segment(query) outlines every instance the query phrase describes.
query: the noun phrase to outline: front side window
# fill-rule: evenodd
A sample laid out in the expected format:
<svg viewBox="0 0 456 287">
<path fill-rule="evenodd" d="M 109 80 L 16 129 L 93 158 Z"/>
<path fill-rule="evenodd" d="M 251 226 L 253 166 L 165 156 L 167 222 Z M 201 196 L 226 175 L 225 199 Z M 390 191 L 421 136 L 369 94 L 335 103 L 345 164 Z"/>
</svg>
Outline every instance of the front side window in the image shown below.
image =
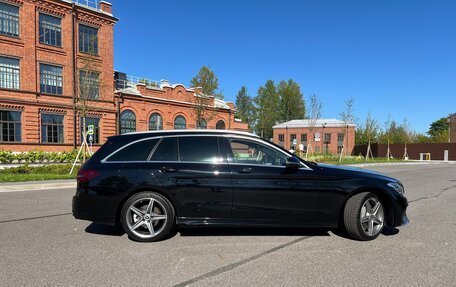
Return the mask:
<svg viewBox="0 0 456 287">
<path fill-rule="evenodd" d="M 81 24 L 79 26 L 79 51 L 83 53 L 86 53 L 94 55 L 98 55 L 98 29 L 96 28 Z"/>
<path fill-rule="evenodd" d="M 285 166 L 287 157 L 283 154 L 271 148 L 259 143 L 252 141 L 237 139 L 231 139 L 230 142 L 232 152 L 232 156 L 234 163 L 247 164 L 252 164 L 272 166 Z"/>
<path fill-rule="evenodd" d="M 174 129 L 186 129 L 186 121 L 184 117 L 182 116 L 177 116 L 174 121 Z"/>
<path fill-rule="evenodd" d="M 61 47 L 62 45 L 61 21 L 61 18 L 56 17 L 45 14 L 39 13 L 39 35 L 40 43 L 48 45 L 57 46 Z"/>
<path fill-rule="evenodd" d="M 85 99 L 95 100 L 99 99 L 99 74 L 98 72 L 90 71 L 80 70 L 79 77 L 79 92 L 81 97 Z"/>
<path fill-rule="evenodd" d="M 1 2 L 0 3 L 0 34 L 2 35 L 18 37 L 19 35 L 19 7 Z"/>
<path fill-rule="evenodd" d="M 221 162 L 221 157 L 220 157 L 218 141 L 217 137 L 199 137 L 195 136 L 195 137 L 190 136 L 188 137 L 179 137 L 179 151 L 180 161 L 194 162 L 213 163 Z"/>
<path fill-rule="evenodd" d="M 142 140 L 124 147 L 116 152 L 112 155 L 105 160 L 109 162 L 114 161 L 121 161 L 125 162 L 125 161 L 129 162 L 134 161 L 146 161 L 159 139 L 152 139 L 148 140 Z"/>
<path fill-rule="evenodd" d="M 92 125 L 94 127 L 93 130 L 92 140 L 91 142 L 95 144 L 99 144 L 100 142 L 100 137 L 99 128 L 100 118 L 94 117 L 86 117 L 85 120 L 85 127 L 86 133 L 88 130 L 88 126 Z M 84 130 L 83 128 L 84 124 L 84 120 L 85 119 L 81 118 L 81 125 L 80 123 L 81 131 L 81 135 L 83 138 L 84 134 Z M 89 144 L 89 138 L 90 136 L 87 136 L 87 139 L 86 139 Z M 81 141 L 82 143 L 82 139 L 81 137 Z"/>
<path fill-rule="evenodd" d="M 40 64 L 40 92 L 43 93 L 62 95 L 63 91 L 63 86 L 62 67 L 45 64 Z"/>
<path fill-rule="evenodd" d="M 21 112 L 16 111 L 12 111 L 0 110 L 0 141 L 5 142 L 21 142 Z"/>
<path fill-rule="evenodd" d="M 120 133 L 122 134 L 130 132 L 135 132 L 136 130 L 136 119 L 135 115 L 132 111 L 128 110 L 126 110 L 122 112 L 120 116 Z"/>
<path fill-rule="evenodd" d="M 6 57 L 0 57 L 0 88 L 11 89 L 19 89 L 20 79 L 20 74 L 19 59 L 12 58 Z"/>
<path fill-rule="evenodd" d="M 200 119 L 197 123 L 196 125 L 198 129 L 207 129 L 207 123 L 205 119 Z"/>
<path fill-rule="evenodd" d="M 163 120 L 161 115 L 157 113 L 154 113 L 150 116 L 149 121 L 149 130 L 162 130 L 163 128 Z"/>
<path fill-rule="evenodd" d="M 41 125 L 42 139 L 42 143 L 64 143 L 64 128 L 63 121 L 64 115 L 46 114 L 41 114 Z"/>
<path fill-rule="evenodd" d="M 225 122 L 221 120 L 219 120 L 216 124 L 216 129 L 223 130 L 225 130 Z"/>
</svg>

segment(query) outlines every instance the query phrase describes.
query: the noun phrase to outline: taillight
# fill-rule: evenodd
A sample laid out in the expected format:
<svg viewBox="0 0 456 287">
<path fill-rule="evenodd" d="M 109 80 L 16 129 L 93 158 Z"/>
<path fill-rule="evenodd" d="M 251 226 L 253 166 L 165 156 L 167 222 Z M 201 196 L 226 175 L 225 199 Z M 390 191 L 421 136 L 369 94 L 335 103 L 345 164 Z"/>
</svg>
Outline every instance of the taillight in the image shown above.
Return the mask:
<svg viewBox="0 0 456 287">
<path fill-rule="evenodd" d="M 81 183 L 86 182 L 100 175 L 101 174 L 97 171 L 92 169 L 82 169 L 78 171 L 77 177 L 77 181 Z"/>
</svg>

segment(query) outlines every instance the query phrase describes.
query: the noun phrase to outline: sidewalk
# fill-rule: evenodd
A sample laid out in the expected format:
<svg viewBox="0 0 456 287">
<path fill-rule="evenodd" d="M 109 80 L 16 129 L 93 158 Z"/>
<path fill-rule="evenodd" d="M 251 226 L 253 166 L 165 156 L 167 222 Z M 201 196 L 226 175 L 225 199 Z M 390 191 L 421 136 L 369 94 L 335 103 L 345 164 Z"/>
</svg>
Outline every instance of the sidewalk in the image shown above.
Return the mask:
<svg viewBox="0 0 456 287">
<path fill-rule="evenodd" d="M 55 180 L 41 181 L 19 182 L 12 182 L 0 183 L 0 193 L 6 192 L 25 191 L 42 190 L 57 189 L 72 188 L 76 188 L 76 179 L 71 179 L 69 180 Z"/>
</svg>

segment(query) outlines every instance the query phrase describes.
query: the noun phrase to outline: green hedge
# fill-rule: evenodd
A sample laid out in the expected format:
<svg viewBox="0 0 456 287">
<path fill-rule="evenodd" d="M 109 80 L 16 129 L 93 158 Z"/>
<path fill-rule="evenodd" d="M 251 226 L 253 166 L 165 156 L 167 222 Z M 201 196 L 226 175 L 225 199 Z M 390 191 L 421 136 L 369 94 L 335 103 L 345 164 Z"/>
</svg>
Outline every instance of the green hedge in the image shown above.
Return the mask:
<svg viewBox="0 0 456 287">
<path fill-rule="evenodd" d="M 8 150 L 0 150 L 0 163 L 6 164 L 15 163 L 69 163 L 74 162 L 78 152 L 78 150 L 67 151 L 61 152 L 46 152 L 37 150 L 28 152 L 14 153 Z M 86 158 L 90 157 L 87 153 Z M 80 155 L 80 160 L 82 157 Z"/>
</svg>

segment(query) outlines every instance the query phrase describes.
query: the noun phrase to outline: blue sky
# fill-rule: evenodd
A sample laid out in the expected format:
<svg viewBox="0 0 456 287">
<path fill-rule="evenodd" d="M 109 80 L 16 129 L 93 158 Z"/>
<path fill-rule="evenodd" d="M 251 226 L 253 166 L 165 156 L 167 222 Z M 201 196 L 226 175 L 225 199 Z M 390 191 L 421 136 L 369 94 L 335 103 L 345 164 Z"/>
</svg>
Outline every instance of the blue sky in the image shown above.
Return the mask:
<svg viewBox="0 0 456 287">
<path fill-rule="evenodd" d="M 276 81 L 292 78 L 299 83 L 307 101 L 312 94 L 317 94 L 324 104 L 322 115 L 327 118 L 337 118 L 344 107 L 344 100 L 350 97 L 355 98 L 355 115 L 361 123 L 369 112 L 383 125 L 389 115 L 400 123 L 406 118 L 414 130 L 426 132 L 431 122 L 456 111 L 456 1 L 450 0 L 421 1 L 417 0 L 354 1 L 324 0 L 290 1 L 282 0 L 272 1 L 232 0 L 226 1 L 204 0 L 168 1 L 144 0 L 127 1 L 112 0 L 114 13 L 120 20 L 115 27 L 115 68 L 120 71 L 157 80 L 166 79 L 187 85 L 202 65 L 209 65 L 219 78 L 219 85 L 226 100 L 234 101 L 237 92 L 242 85 L 246 85 L 251 96 L 256 95 L 257 89 L 269 79 Z"/>
</svg>

